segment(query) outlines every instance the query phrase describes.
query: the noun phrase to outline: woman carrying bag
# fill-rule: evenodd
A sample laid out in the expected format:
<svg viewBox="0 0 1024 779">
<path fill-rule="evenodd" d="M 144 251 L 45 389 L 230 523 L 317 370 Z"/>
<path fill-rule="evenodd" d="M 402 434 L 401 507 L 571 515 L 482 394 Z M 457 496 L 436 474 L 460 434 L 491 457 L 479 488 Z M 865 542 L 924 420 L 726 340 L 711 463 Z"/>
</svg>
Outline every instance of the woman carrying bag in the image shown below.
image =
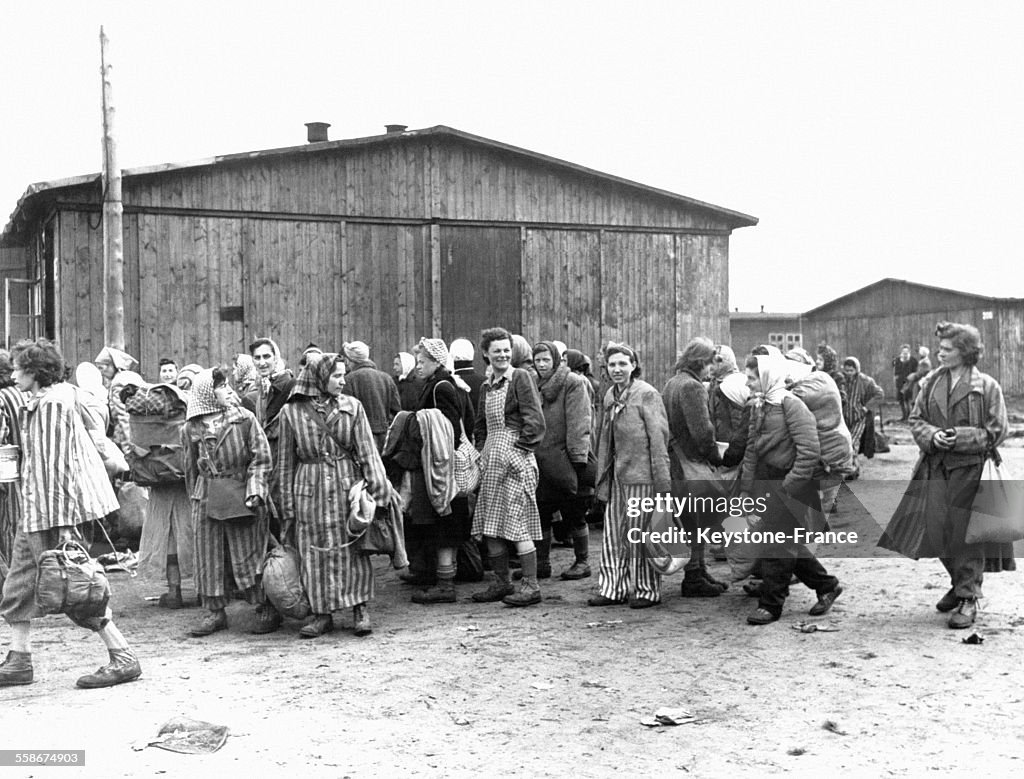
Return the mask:
<svg viewBox="0 0 1024 779">
<path fill-rule="evenodd" d="M 935 333 L 940 339 L 937 355 L 940 367 L 921 380 L 921 389 L 909 419 L 912 433 L 921 453 L 908 489 L 878 545 L 912 558 L 938 557 L 949 574 L 951 587 L 935 605 L 940 612 L 952 612 L 947 625 L 954 629 L 966 628 L 974 624 L 984 573 L 1016 570 L 1012 544 L 967 544 L 966 540 L 971 511 L 987 458 L 995 457 L 996 448 L 1007 436 L 1008 422 L 1001 386 L 992 378 L 975 367 L 983 352 L 979 331 L 971 325 L 940 322 Z"/>
<path fill-rule="evenodd" d="M 273 632 L 281 625 L 281 617 L 267 602 L 258 578 L 269 537 L 267 503 L 271 465 L 271 451 L 265 434 L 252 413 L 232 403 L 233 394 L 224 371 L 216 369 L 203 371 L 195 379 L 186 412 L 186 424 L 182 431 L 183 460 L 187 490 L 190 496 L 195 537 L 195 583 L 205 614 L 189 631 L 192 636 L 205 636 L 227 628 L 228 574 L 248 602 L 255 606 L 255 622 L 250 631 L 257 634 Z"/>
<path fill-rule="evenodd" d="M 374 597 L 374 577 L 371 559 L 360 552 L 348 531 L 349 489 L 361 478 L 378 506 L 388 505 L 391 490 L 362 404 L 354 397 L 341 394 L 345 385 L 346 364 L 338 354 L 328 353 L 304 365 L 279 420 L 278 461 L 282 499 L 283 537 L 294 536 L 302 562 L 302 580 L 314 615 L 300 630 L 300 637 L 315 638 L 335 628 L 332 613 L 352 608 L 355 635 L 364 636 L 373 632 L 366 603 Z"/>
</svg>

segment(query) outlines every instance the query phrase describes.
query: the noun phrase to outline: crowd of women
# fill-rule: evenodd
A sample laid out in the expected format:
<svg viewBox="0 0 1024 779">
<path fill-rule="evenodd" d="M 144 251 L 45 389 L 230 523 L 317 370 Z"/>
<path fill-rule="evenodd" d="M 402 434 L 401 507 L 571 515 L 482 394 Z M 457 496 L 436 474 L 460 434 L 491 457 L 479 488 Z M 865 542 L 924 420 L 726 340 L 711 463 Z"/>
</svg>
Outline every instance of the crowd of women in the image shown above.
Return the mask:
<svg viewBox="0 0 1024 779">
<path fill-rule="evenodd" d="M 180 446 L 182 479 L 153 486 L 141 550 L 143 567 L 167 579 L 161 607 L 183 608 L 182 577 L 193 576 L 202 611 L 189 633 L 201 637 L 228 628 L 227 606 L 233 597 L 252 603 L 250 632 L 270 633 L 283 623 L 261 586 L 261 568 L 269 548 L 282 544 L 296 549 L 311 614 L 298 633 L 313 639 L 348 621 L 360 637 L 373 631 L 368 607 L 374 596 L 374 567 L 353 539 L 352 514 L 369 501 L 371 515 L 390 515 L 400 537 L 394 560 L 417 605 L 457 602 L 456 580 L 491 578 L 471 599 L 522 608 L 542 602 L 541 580 L 552 578 L 551 549 L 555 537 L 573 548 L 574 561 L 558 578 L 578 581 L 592 576 L 588 519 L 603 510 L 603 534 L 593 607 L 653 608 L 662 602 L 663 561 L 630 531 L 651 529 L 652 516 L 628 509 L 660 494 L 758 498 L 763 509 L 747 525 L 791 539 L 758 550 L 744 589 L 758 600 L 746 621 L 757 626 L 779 620 L 792 579 L 816 592 L 812 615 L 827 613 L 844 588 L 793 533 L 794 528 L 825 529 L 840 483 L 858 476 L 857 454 L 870 448 L 870 428 L 883 394 L 853 356 L 840 361 L 835 350 L 823 344 L 816 355 L 761 346 L 739 361 L 729 346 L 698 337 L 687 344 L 662 392 L 642 379 L 640 356 L 627 344 L 607 343 L 595 376 L 590 357 L 555 340 L 530 343 L 498 326 L 483 331 L 479 341 L 486 372 L 476 372 L 473 343 L 426 338 L 393 358 L 393 376 L 378 369 L 365 342 L 354 341 L 331 353 L 310 343 L 292 373 L 272 339 L 259 338 L 227 368 L 161 361 L 159 383 L 145 383 L 128 354 L 109 347 L 74 373 L 81 407 L 99 405 L 101 423 L 120 452 L 98 452 L 109 472 L 123 471 L 117 456 L 147 451 L 131 410 L 156 406 L 168 420 L 181 411 L 173 447 Z M 930 489 L 908 491 L 880 544 L 913 557 L 939 556 L 950 575 L 950 590 L 937 605 L 955 628 L 973 624 L 984 572 L 1012 569 L 1012 552 L 1006 546 L 965 545 L 966 522 L 986 458 L 996 458 L 1008 426 L 1000 386 L 975 366 L 983 352 L 978 331 L 970 325 L 939 323 L 938 368 L 922 377 L 909 422 L 922 455 L 912 477 Z M 687 510 L 674 519 L 692 538 L 682 566 L 682 597 L 716 598 L 730 586 L 709 574 L 706 549 L 694 531 L 719 525 L 724 516 Z M 31 371 L 25 347 L 0 356 L 0 437 L 27 452 L 25 436 L 36 398 L 10 386 L 12 370 Z M 7 483 L 0 508 L 0 549 L 8 561 L 22 527 L 23 493 Z M 479 473 L 478 487 L 466 489 L 461 469 Z M 33 385 L 35 395 L 45 396 L 52 386 Z"/>
</svg>

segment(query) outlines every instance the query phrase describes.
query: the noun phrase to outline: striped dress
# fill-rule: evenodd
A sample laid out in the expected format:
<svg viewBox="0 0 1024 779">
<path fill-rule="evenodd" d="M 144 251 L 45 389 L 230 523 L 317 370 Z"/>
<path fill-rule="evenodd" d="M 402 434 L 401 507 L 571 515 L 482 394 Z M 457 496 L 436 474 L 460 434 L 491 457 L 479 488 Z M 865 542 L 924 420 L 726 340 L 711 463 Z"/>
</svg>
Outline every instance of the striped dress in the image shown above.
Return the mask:
<svg viewBox="0 0 1024 779">
<path fill-rule="evenodd" d="M 30 400 L 21 411 L 22 462 L 21 481 L 22 515 L 19 528 L 26 532 L 37 532 L 60 526 L 75 526 L 101 518 L 118 509 L 119 505 L 97 449 L 85 428 L 77 408 L 75 387 L 65 382 L 60 382 L 44 389 Z"/>
<path fill-rule="evenodd" d="M 268 484 L 271 468 L 271 450 L 263 430 L 251 413 L 239 407 L 229 407 L 219 415 L 207 415 L 192 419 L 183 427 L 182 440 L 186 484 L 190 498 L 195 537 L 194 556 L 196 587 L 207 609 L 223 609 L 228 603 L 227 577 L 230 573 L 237 587 L 246 592 L 247 599 L 254 603 L 262 601 L 262 592 L 256 584 L 269 539 L 267 511 L 257 509 L 255 521 L 241 522 L 210 520 L 206 512 L 208 480 L 200 468 L 200 446 L 212 445 L 225 426 L 229 429 L 214 453 L 213 461 L 219 475 L 244 477 L 246 481 L 246 496 L 260 496 L 266 503 L 269 493 Z M 230 560 L 230 572 L 226 566 L 226 554 Z"/>
<path fill-rule="evenodd" d="M 0 557 L 4 563 L 9 563 L 17 524 L 21 514 L 21 503 L 19 482 L 0 484 Z M 20 410 L 25 404 L 24 396 L 15 386 L 0 389 L 0 417 L 3 428 L 0 443 L 21 446 Z"/>
<path fill-rule="evenodd" d="M 360 478 L 365 479 L 368 489 L 380 505 L 385 503 L 390 492 L 386 475 L 363 405 L 353 397 L 341 396 L 330 403 L 322 419 L 329 435 L 313 416 L 320 413 L 309 400 L 294 400 L 286 405 L 280 416 L 277 461 L 281 490 L 281 510 L 284 521 L 295 521 L 297 547 L 302 559 L 302 579 L 314 614 L 326 614 L 369 601 L 374 596 L 374 576 L 370 558 L 354 550 L 346 528 L 349 488 Z"/>
</svg>

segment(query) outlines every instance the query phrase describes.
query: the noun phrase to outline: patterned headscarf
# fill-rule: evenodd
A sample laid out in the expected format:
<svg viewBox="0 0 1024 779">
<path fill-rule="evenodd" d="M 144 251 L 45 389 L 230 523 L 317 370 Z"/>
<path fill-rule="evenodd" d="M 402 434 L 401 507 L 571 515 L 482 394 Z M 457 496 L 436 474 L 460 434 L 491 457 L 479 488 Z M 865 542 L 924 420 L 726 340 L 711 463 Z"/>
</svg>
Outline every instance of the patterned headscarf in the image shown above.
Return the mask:
<svg viewBox="0 0 1024 779">
<path fill-rule="evenodd" d="M 252 358 L 249 354 L 243 353 L 239 353 L 236 357 L 234 369 L 234 378 L 236 386 L 241 393 L 256 386 L 258 382 L 258 373 Z"/>
<path fill-rule="evenodd" d="M 189 420 L 206 414 L 222 412 L 224 408 L 218 404 L 214 391 L 213 372 L 210 368 L 200 372 L 193 381 L 186 412 L 186 419 Z"/>
<path fill-rule="evenodd" d="M 289 401 L 306 399 L 321 400 L 329 399 L 327 392 L 328 381 L 340 357 L 337 353 L 325 353 L 317 359 L 310 359 L 301 370 L 289 397 Z"/>
<path fill-rule="evenodd" d="M 419 347 L 433 360 L 443 367 L 447 365 L 449 354 L 448 350 L 443 340 L 423 337 L 419 343 Z"/>
</svg>

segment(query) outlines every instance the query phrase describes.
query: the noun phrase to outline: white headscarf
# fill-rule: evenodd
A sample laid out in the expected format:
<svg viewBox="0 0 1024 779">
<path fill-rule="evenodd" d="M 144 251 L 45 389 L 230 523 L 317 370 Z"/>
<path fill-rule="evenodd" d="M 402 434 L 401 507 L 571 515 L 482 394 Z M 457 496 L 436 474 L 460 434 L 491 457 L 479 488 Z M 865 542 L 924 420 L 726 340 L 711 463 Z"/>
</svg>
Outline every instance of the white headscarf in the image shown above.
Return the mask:
<svg viewBox="0 0 1024 779">
<path fill-rule="evenodd" d="M 750 390 L 747 384 L 745 374 L 737 372 L 729 374 L 722 379 L 719 385 L 724 396 L 731 402 L 740 407 L 744 406 L 749 398 Z"/>
<path fill-rule="evenodd" d="M 104 387 L 102 375 L 94 363 L 82 362 L 77 367 L 75 371 L 75 382 L 77 386 L 91 395 L 101 400 L 106 401 L 108 394 L 108 390 Z"/>
<path fill-rule="evenodd" d="M 400 352 L 396 355 L 400 361 L 402 370 L 399 376 L 399 380 L 405 380 L 416 367 L 415 359 L 412 354 L 405 352 Z"/>
<path fill-rule="evenodd" d="M 786 388 L 785 383 L 789 370 L 786 360 L 780 354 L 776 356 L 757 356 L 758 373 L 761 393 L 766 403 L 780 406 L 785 396 L 792 394 Z"/>
</svg>

